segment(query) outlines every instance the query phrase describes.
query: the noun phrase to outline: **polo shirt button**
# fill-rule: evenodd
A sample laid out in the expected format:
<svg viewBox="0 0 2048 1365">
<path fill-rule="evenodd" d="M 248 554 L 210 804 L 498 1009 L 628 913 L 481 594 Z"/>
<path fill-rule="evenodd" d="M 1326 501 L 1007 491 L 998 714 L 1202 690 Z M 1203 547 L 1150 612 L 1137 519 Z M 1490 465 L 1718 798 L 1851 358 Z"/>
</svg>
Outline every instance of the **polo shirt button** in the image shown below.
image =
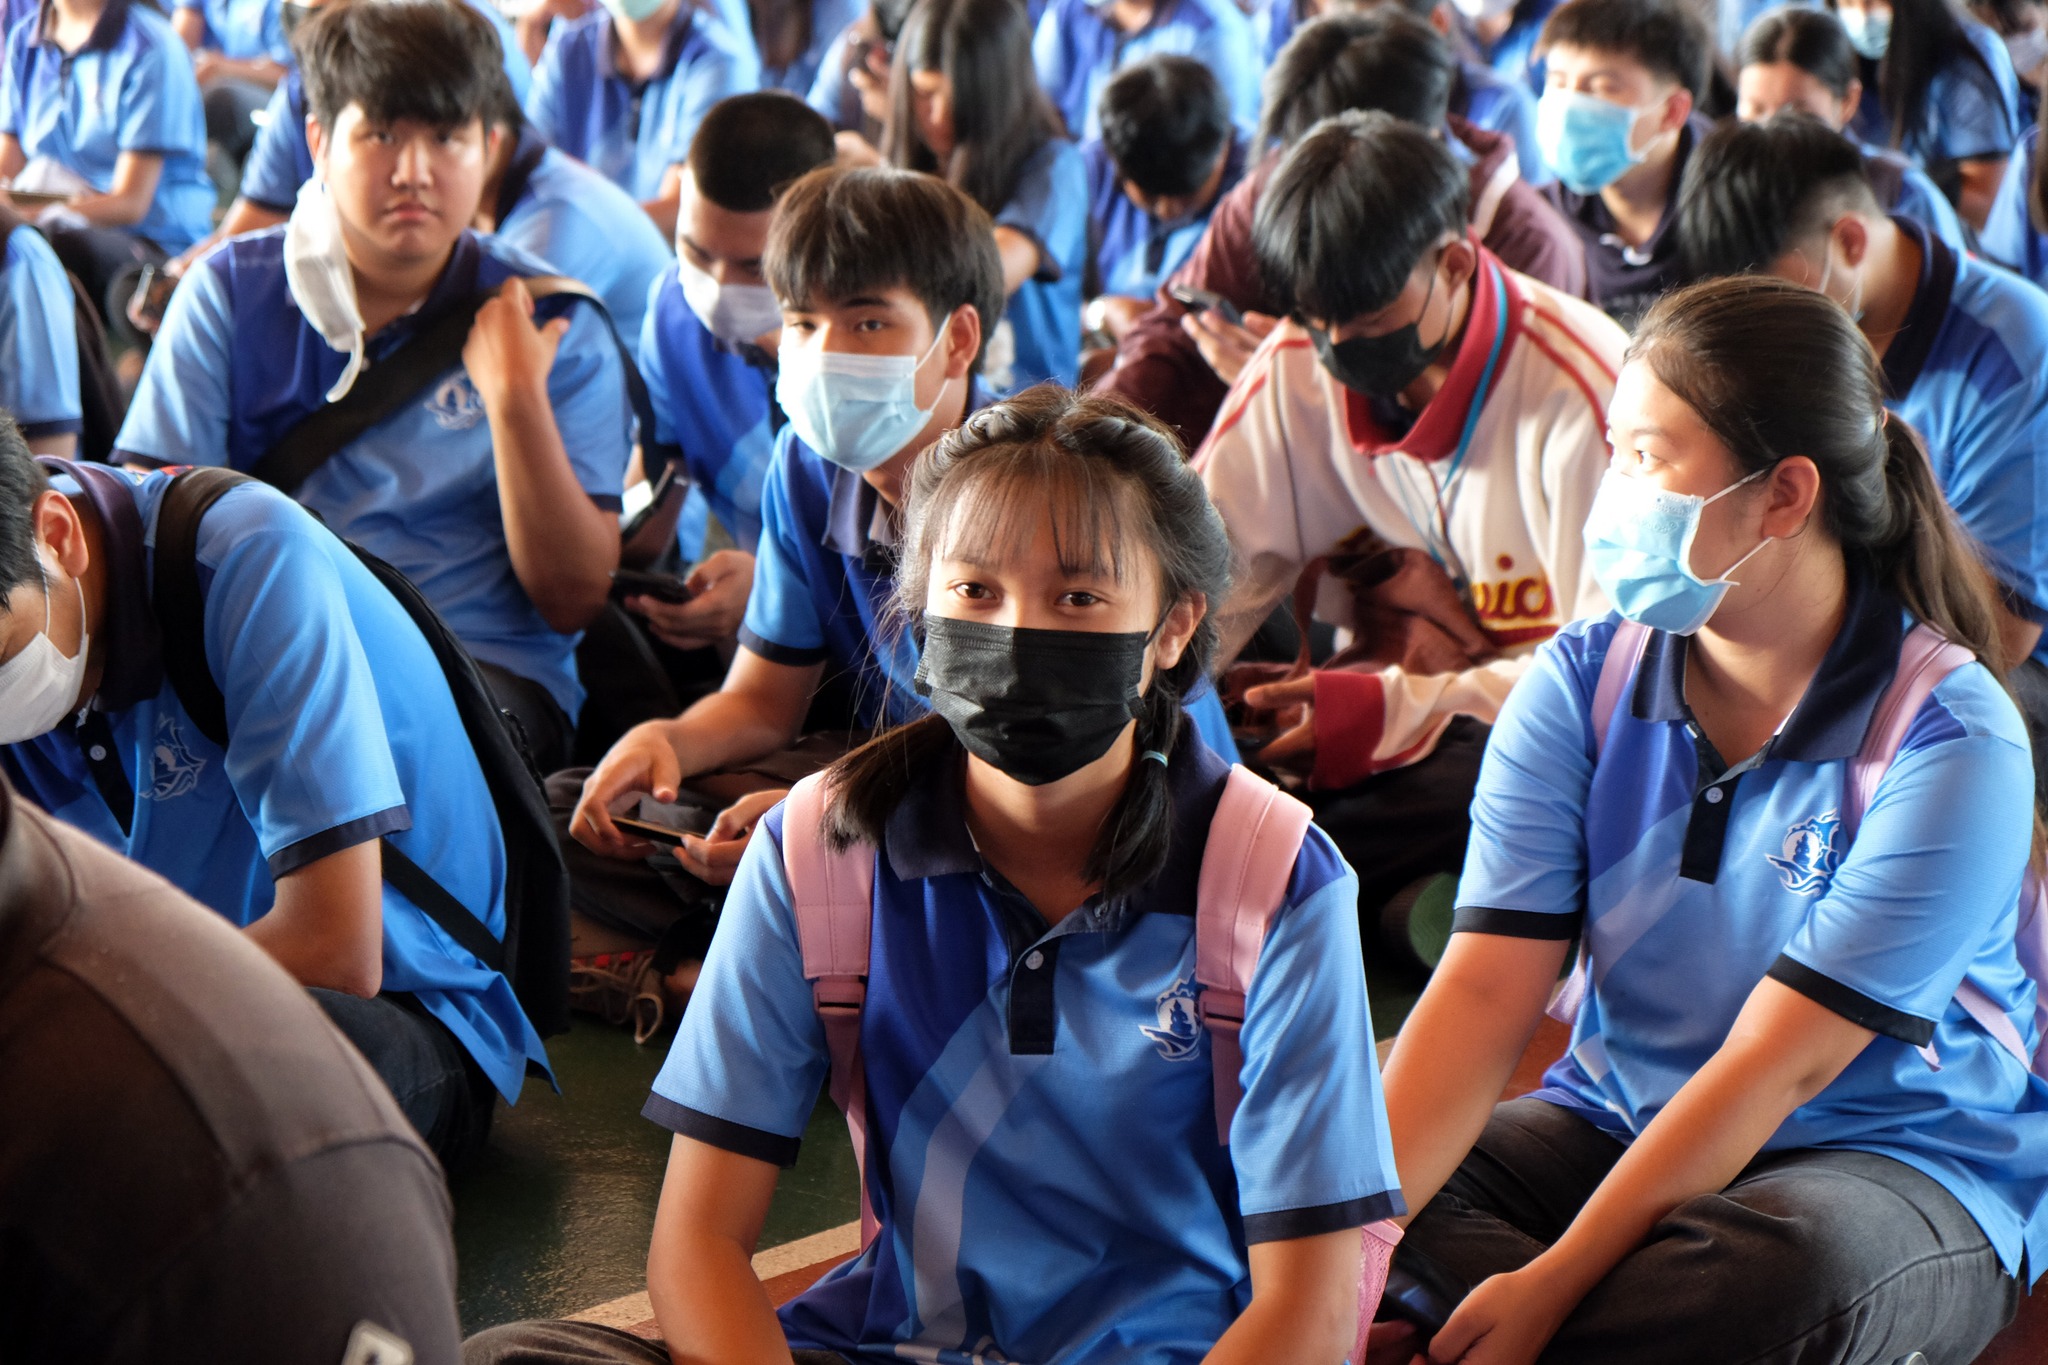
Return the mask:
<svg viewBox="0 0 2048 1365">
<path fill-rule="evenodd" d="M 1034 950 L 1027 957 L 1024 964 L 1027 970 L 1038 971 L 1044 964 L 1044 958 L 1041 952 Z"/>
<path fill-rule="evenodd" d="M 95 744 L 88 751 L 90 758 L 94 761 L 101 761 L 105 760 L 107 756 L 107 752 L 104 746 Z"/>
<path fill-rule="evenodd" d="M 1722 788 L 1716 786 L 1708 789 L 1705 794 L 1704 799 L 1710 804 L 1719 804 L 1725 795 Z"/>
</svg>

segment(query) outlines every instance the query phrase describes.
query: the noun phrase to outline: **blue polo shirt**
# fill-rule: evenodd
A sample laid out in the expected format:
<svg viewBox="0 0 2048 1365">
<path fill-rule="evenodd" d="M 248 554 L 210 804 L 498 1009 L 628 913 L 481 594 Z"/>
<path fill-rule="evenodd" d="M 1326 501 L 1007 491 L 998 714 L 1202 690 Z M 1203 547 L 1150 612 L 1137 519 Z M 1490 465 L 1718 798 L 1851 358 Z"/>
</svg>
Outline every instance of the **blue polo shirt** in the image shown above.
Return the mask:
<svg viewBox="0 0 2048 1365">
<path fill-rule="evenodd" d="M 1064 138 L 1051 138 L 1022 165 L 1013 198 L 993 217 L 996 226 L 1013 228 L 1031 237 L 1040 246 L 1039 270 L 1015 290 L 1008 299 L 990 351 L 992 360 L 1002 352 L 1001 335 L 1007 331 L 1013 351 L 1007 376 L 991 368 L 990 381 L 1008 394 L 1049 378 L 1071 387 L 1078 378 L 1081 297 L 1088 252 L 1089 220 L 1088 171 L 1078 146 Z"/>
<path fill-rule="evenodd" d="M 1540 95 L 1546 81 L 1546 64 L 1536 51 L 1544 24 L 1564 0 L 1517 0 L 1509 26 L 1498 40 L 1490 44 L 1480 41 L 1468 22 L 1460 16 L 1461 33 L 1494 72 L 1505 81 L 1525 83 L 1533 93 Z"/>
<path fill-rule="evenodd" d="M 556 272 L 583 283 L 599 294 L 622 339 L 637 338 L 654 280 L 673 266 L 673 255 L 659 229 L 631 196 L 608 179 L 559 150 L 548 147 L 532 128 L 523 128 L 499 189 L 495 236 L 544 262 Z"/>
<path fill-rule="evenodd" d="M 163 673 L 151 588 L 157 511 L 170 476 L 80 467 L 105 538 L 106 614 L 94 638 L 108 665 L 87 720 L 0 751 L 11 778 L 33 802 L 171 881 L 239 926 L 260 919 L 273 905 L 274 879 L 336 852 L 387 837 L 502 938 L 507 871 L 489 790 L 432 649 L 404 609 L 339 541 L 282 494 L 258 485 L 229 490 L 202 519 L 197 544 L 208 665 L 226 700 L 230 741 L 224 753 L 193 724 Z M 383 887 L 383 991 L 409 993 L 459 1040 L 508 1102 L 516 1100 L 528 1064 L 546 1072 L 546 1054 L 507 981 L 461 947 L 388 882 Z M 76 495 L 80 486 L 66 477 L 56 486 Z"/>
<path fill-rule="evenodd" d="M 847 47 L 851 39 L 850 29 L 842 29 L 822 55 L 817 70 L 805 96 L 807 103 L 829 121 L 836 131 L 857 131 L 863 127 L 864 115 L 858 93 L 846 75 Z"/>
<path fill-rule="evenodd" d="M 1917 116 L 1899 140 L 1899 150 L 1926 166 L 1964 159 L 2006 157 L 2022 134 L 2018 80 L 2002 40 L 1988 27 L 1958 15 L 1958 21 L 1981 62 L 1959 54 L 1936 71 L 1920 101 Z M 1892 128 L 1877 81 L 1878 64 L 1859 57 L 1864 95 L 1847 131 L 1852 137 L 1881 146 L 1892 146 Z"/>
<path fill-rule="evenodd" d="M 1234 121 L 1249 134 L 1259 118 L 1261 68 L 1257 35 L 1251 22 L 1232 0 L 1159 0 L 1149 23 L 1136 33 L 1126 34 L 1107 19 L 1105 10 L 1085 0 L 1049 0 L 1036 26 L 1032 51 L 1041 84 L 1063 116 L 1069 130 L 1085 140 L 1101 136 L 1096 107 L 1102 87 L 1123 66 L 1157 54 L 1185 55 L 1201 61 L 1215 74 L 1229 101 Z"/>
<path fill-rule="evenodd" d="M 244 60 L 267 58 L 285 66 L 294 65 L 294 55 L 282 27 L 280 0 L 182 0 L 175 8 L 200 12 L 205 24 L 203 46 L 231 59 Z"/>
<path fill-rule="evenodd" d="M 678 528 L 679 549 L 687 562 L 703 555 L 707 515 L 714 516 L 742 550 L 755 551 L 762 534 L 764 487 L 783 421 L 772 397 L 777 369 L 775 356 L 748 345 L 736 350 L 720 344 L 687 305 L 676 268 L 671 267 L 656 281 L 645 305 L 645 319 L 639 335 L 639 365 L 655 415 L 655 444 L 681 460 L 693 487 Z"/>
<path fill-rule="evenodd" d="M 1197 212 L 1165 223 L 1137 206 L 1126 192 L 1108 148 L 1098 140 L 1082 147 L 1087 173 L 1095 273 L 1100 292 L 1150 300 L 1163 283 L 1184 263 L 1205 231 L 1216 203 L 1242 178 L 1245 162 L 1244 137 L 1235 135 L 1228 150 L 1225 171 L 1214 198 Z"/>
<path fill-rule="evenodd" d="M 112 0 L 82 49 L 69 55 L 43 37 L 40 22 L 18 23 L 6 37 L 6 71 L 0 81 L 0 133 L 14 134 L 27 158 L 47 157 L 74 172 L 102 193 L 111 193 L 118 157 L 129 152 L 161 156 L 163 166 L 148 211 L 129 231 L 172 253 L 180 252 L 209 232 L 217 194 L 205 170 L 206 141 L 203 108 L 188 49 L 167 19 L 146 4 Z"/>
<path fill-rule="evenodd" d="M 1353 1228 L 1403 1211 L 1379 1085 L 1357 925 L 1356 879 L 1325 835 L 1311 827 L 1252 980 L 1242 1034 L 1244 1091 L 1227 1148 L 1218 1142 L 1208 1038 L 1195 1019 L 1194 912 L 1202 851 L 1228 769 L 1190 733 L 1172 755 L 1173 846 L 1160 877 L 1128 896 L 1087 902 L 1053 928 L 978 855 L 965 823 L 962 766 L 952 763 L 914 783 L 890 820 L 876 866 L 868 988 L 860 1038 L 868 1097 L 867 1189 L 882 1229 L 874 1244 L 779 1311 L 791 1347 L 837 1351 L 857 1360 L 1149 1362 L 1196 1365 L 1251 1300 L 1246 1245 Z M 777 806 L 744 856 L 698 989 L 644 1112 L 671 1130 L 760 1160 L 790 1164 L 828 1069 L 826 1044 L 802 965 L 780 850 L 785 807 Z"/>
<path fill-rule="evenodd" d="M 1922 435 L 1945 497 L 1965 529 L 1979 542 L 2014 611 L 2036 622 L 2048 623 L 2048 486 L 2041 478 L 2043 452 L 2048 450 L 2048 294 L 1998 267 L 1953 252 L 1909 219 L 1894 219 L 1918 243 L 1923 258 L 1920 280 L 1904 324 L 1882 359 L 1890 409 Z M 2048 635 L 2032 656 L 2048 663 Z"/>
<path fill-rule="evenodd" d="M 760 88 L 762 71 L 750 37 L 743 39 L 712 15 L 685 3 L 677 8 L 658 73 L 638 86 L 620 74 L 612 21 L 601 5 L 581 19 L 557 24 L 540 59 L 525 106 L 528 117 L 551 144 L 594 167 L 643 203 L 656 198 L 669 168 L 684 161 L 699 121 L 718 100 Z"/>
<path fill-rule="evenodd" d="M 1544 646 L 1501 710 L 1480 774 L 1455 929 L 1536 938 L 1586 937 L 1592 986 L 1573 1026 L 1571 1047 L 1536 1093 L 1626 1140 L 1639 1133 L 1721 1046 L 1746 999 L 1766 975 L 1879 1035 L 1854 1062 L 1765 1142 L 1764 1151 L 1827 1148 L 1878 1152 L 1920 1170 L 1952 1192 L 1982 1227 L 2010 1274 L 2048 1254 L 2048 1090 L 1952 999 L 1966 977 L 2007 1012 L 2032 1049 L 2035 991 L 2015 959 L 2017 900 L 2030 845 L 2033 778 L 2026 728 L 1990 671 L 1974 663 L 1943 680 L 1920 710 L 1849 845 L 1839 819 L 1848 765 L 1897 666 L 1905 614 L 1877 587 L 1853 583 L 1847 618 L 1798 707 L 1758 756 L 1728 769 L 1696 732 L 1683 696 L 1686 640 L 1655 634 L 1596 761 L 1589 706 L 1618 617 L 1572 624 Z M 1919 1049 L 1932 1043 L 1939 1070 Z"/>
<path fill-rule="evenodd" d="M 65 270 L 47 241 L 33 228 L 24 224 L 11 231 L 0 264 L 0 406 L 15 418 L 25 438 L 81 432 L 82 419 L 73 291 Z"/>
<path fill-rule="evenodd" d="M 839 52 L 838 39 L 843 32 L 862 17 L 867 8 L 865 0 L 810 0 L 810 37 L 806 48 L 785 66 L 771 67 L 762 61 L 761 88 L 782 89 L 803 97 L 814 87 L 828 54 Z"/>
<path fill-rule="evenodd" d="M 1918 165 L 1908 158 L 1890 151 L 1865 145 L 1862 149 L 1866 174 L 1888 212 L 1915 220 L 1959 254 L 1970 250 L 1968 238 L 1953 205 Z"/>
<path fill-rule="evenodd" d="M 2048 238 L 2035 223 L 2028 204 L 2039 140 L 2038 130 L 2030 130 L 2014 149 L 1997 195 L 1978 240 L 1984 255 L 2020 273 L 2038 286 L 2048 287 Z"/>
<path fill-rule="evenodd" d="M 477 657 L 541 684 L 573 720 L 583 697 L 572 656 L 578 636 L 553 631 L 535 608 L 513 570 L 505 539 L 490 431 L 477 390 L 458 366 L 407 406 L 346 446 L 305 481 L 296 496 L 332 528 L 405 572 Z M 251 468 L 296 423 L 319 407 L 347 363 L 300 315 L 286 285 L 282 227 L 231 239 L 199 260 L 176 291 L 116 445 L 120 450 L 153 461 Z M 616 343 L 598 312 L 557 297 L 540 303 L 537 318 L 570 317 L 547 384 L 555 419 L 579 486 L 602 508 L 619 508 L 632 423 Z M 516 276 L 548 273 L 541 263 L 503 242 L 465 230 L 444 272 L 417 312 L 382 329 L 368 345 L 372 365 L 445 309 Z"/>
</svg>

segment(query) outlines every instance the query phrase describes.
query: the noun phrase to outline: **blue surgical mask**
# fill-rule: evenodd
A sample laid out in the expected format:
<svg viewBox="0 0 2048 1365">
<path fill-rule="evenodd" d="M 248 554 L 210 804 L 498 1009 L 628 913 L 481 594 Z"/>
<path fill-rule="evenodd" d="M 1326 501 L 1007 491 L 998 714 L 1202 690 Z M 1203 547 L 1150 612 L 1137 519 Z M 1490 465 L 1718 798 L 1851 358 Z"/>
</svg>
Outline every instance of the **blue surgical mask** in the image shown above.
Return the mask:
<svg viewBox="0 0 2048 1365">
<path fill-rule="evenodd" d="M 1766 467 L 1709 497 L 1668 492 L 1644 478 L 1623 475 L 1610 469 L 1604 477 L 1586 521 L 1584 535 L 1591 568 L 1603 592 L 1626 619 L 1674 635 L 1693 635 L 1711 618 L 1734 583 L 1729 576 L 1774 538 L 1766 537 L 1713 580 L 1701 580 L 1691 569 L 1690 556 L 1704 507 L 1770 472 Z"/>
<path fill-rule="evenodd" d="M 928 422 L 938 403 L 920 408 L 916 402 L 916 375 L 943 342 L 948 330 L 944 325 L 923 357 L 834 352 L 804 343 L 795 331 L 785 331 L 780 353 L 775 397 L 799 438 L 826 460 L 860 474 L 878 467 L 902 449 Z"/>
<path fill-rule="evenodd" d="M 1631 133 L 1641 110 L 1584 93 L 1560 88 L 1549 88 L 1539 100 L 1536 131 L 1539 150 L 1546 164 L 1569 191 L 1583 195 L 1599 192 L 1643 160 L 1646 153 L 1631 148 Z"/>
<path fill-rule="evenodd" d="M 1866 10 L 1853 11 L 1845 9 L 1838 11 L 1838 16 L 1854 49 L 1863 57 L 1873 61 L 1881 60 L 1887 53 L 1893 18 L 1890 13 L 1876 13 Z"/>
</svg>

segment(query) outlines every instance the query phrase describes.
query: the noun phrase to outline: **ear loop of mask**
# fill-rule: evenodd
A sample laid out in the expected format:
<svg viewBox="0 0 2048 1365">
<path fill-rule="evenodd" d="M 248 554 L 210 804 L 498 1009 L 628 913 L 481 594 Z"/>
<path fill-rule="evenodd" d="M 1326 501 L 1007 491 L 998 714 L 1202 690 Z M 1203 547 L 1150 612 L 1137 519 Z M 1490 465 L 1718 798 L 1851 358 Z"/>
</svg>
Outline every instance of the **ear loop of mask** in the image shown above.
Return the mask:
<svg viewBox="0 0 2048 1365">
<path fill-rule="evenodd" d="M 1765 535 L 1760 542 L 1711 579 L 1703 579 L 1702 582 L 1725 582 L 1734 584 L 1730 576 L 1768 545 L 1779 538 Z M 1746 485 L 1773 472 L 1778 464 L 1774 463 L 1747 476 L 1701 502 L 1701 510 Z M 1690 545 L 1686 557 L 1690 558 Z"/>
</svg>

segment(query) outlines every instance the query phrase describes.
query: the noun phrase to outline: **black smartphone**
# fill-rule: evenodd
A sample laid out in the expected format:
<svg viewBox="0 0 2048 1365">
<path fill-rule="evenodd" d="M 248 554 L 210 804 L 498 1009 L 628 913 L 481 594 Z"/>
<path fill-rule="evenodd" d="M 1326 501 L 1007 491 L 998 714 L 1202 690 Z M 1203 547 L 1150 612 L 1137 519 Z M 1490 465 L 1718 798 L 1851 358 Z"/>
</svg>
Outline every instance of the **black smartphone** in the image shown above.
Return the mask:
<svg viewBox="0 0 2048 1365">
<path fill-rule="evenodd" d="M 146 324 L 153 325 L 162 321 L 170 297 L 178 282 L 177 278 L 166 273 L 157 264 L 147 264 L 142 268 L 130 301 L 130 306 L 136 316 Z"/>
<path fill-rule="evenodd" d="M 1215 311 L 1226 321 L 1236 326 L 1243 326 L 1244 320 L 1241 311 L 1229 300 L 1214 292 L 1186 285 L 1168 285 L 1168 294 L 1194 313 L 1211 310 Z"/>
<path fill-rule="evenodd" d="M 647 596 L 666 603 L 679 604 L 690 602 L 696 594 L 683 579 L 670 574 L 621 568 L 612 572 L 610 595 L 613 601 L 621 601 L 630 596 Z"/>
<path fill-rule="evenodd" d="M 612 819 L 615 826 L 623 832 L 665 846 L 676 847 L 682 844 L 685 831 L 627 815 L 614 815 Z"/>
</svg>

